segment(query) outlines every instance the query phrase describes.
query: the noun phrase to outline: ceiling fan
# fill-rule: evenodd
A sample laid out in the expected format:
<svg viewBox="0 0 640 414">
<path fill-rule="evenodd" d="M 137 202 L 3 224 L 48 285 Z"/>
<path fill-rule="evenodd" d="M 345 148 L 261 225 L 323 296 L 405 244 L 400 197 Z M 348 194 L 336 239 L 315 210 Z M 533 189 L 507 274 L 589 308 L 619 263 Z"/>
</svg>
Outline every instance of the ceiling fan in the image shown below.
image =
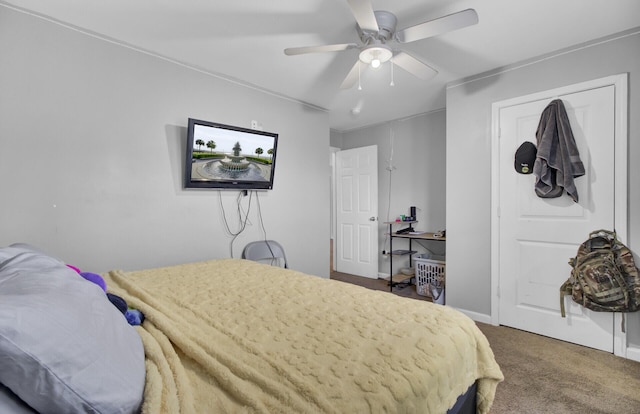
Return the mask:
<svg viewBox="0 0 640 414">
<path fill-rule="evenodd" d="M 404 51 L 394 49 L 389 45 L 394 42 L 401 43 L 407 43 L 431 37 L 479 23 L 478 16 L 474 9 L 468 9 L 409 27 L 402 30 L 396 31 L 397 18 L 393 13 L 386 11 L 374 11 L 370 0 L 346 0 L 357 22 L 357 31 L 362 44 L 350 43 L 316 46 L 298 47 L 285 49 L 284 53 L 289 56 L 310 53 L 343 51 L 356 48 L 360 49 L 359 59 L 354 65 L 342 83 L 340 89 L 350 89 L 358 79 L 360 71 L 360 62 L 370 65 L 375 69 L 383 63 L 389 61 L 420 79 L 425 80 L 429 79 L 437 74 L 436 70 Z"/>
</svg>

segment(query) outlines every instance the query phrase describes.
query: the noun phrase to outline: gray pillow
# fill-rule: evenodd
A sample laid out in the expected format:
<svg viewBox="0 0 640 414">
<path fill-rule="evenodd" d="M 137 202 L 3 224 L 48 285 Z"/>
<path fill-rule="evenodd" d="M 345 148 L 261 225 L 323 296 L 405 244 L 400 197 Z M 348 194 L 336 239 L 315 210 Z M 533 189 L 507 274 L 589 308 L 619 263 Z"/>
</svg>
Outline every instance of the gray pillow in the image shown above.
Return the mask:
<svg viewBox="0 0 640 414">
<path fill-rule="evenodd" d="M 0 248 L 0 382 L 30 406 L 42 413 L 133 413 L 138 411 L 142 401 L 145 379 L 144 352 L 140 337 L 123 316 L 109 301 L 101 287 L 86 280 L 58 260 L 24 246 Z"/>
</svg>

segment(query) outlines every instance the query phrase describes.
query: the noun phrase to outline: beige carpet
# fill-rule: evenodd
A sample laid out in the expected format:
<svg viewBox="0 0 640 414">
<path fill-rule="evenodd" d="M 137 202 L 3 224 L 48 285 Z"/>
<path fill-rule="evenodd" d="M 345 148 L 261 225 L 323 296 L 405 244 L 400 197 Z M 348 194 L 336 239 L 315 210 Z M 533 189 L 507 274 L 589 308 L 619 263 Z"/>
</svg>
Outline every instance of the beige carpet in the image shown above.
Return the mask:
<svg viewBox="0 0 640 414">
<path fill-rule="evenodd" d="M 612 354 L 502 326 L 495 326 L 477 323 L 490 342 L 496 358 L 505 376 L 505 381 L 498 386 L 492 413 L 617 413 L 640 413 L 640 363 L 617 357 Z"/>
<path fill-rule="evenodd" d="M 499 385 L 491 414 L 538 413 L 589 413 L 640 414 L 640 363 L 620 358 L 608 353 L 502 326 L 495 326 L 477 323 L 488 339 L 506 380 Z M 387 281 L 370 279 L 333 272 L 331 278 L 379 290 L 388 290 Z M 403 288 L 394 288 L 394 294 L 422 300 L 428 300 L 416 294 L 414 285 Z"/>
</svg>

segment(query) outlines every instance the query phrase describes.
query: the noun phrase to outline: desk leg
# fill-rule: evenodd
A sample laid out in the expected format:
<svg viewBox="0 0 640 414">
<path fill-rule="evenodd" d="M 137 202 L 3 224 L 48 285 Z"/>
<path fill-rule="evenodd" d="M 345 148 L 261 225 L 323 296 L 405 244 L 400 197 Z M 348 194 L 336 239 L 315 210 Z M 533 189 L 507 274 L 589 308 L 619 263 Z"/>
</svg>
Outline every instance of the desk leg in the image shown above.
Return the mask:
<svg viewBox="0 0 640 414">
<path fill-rule="evenodd" d="M 391 234 L 392 234 L 393 226 L 391 223 L 389 226 L 389 253 L 390 273 L 389 284 L 391 293 L 393 290 L 393 267 L 392 260 L 393 256 L 392 251 L 393 253 L 392 242 L 393 238 Z"/>
</svg>

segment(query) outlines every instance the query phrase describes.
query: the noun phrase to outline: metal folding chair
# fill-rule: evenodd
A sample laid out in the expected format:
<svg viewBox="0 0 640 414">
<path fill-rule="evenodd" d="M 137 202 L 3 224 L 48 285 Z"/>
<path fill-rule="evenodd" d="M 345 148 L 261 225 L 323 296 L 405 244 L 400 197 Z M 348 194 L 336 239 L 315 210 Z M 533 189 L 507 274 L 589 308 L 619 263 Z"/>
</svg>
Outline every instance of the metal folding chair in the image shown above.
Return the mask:
<svg viewBox="0 0 640 414">
<path fill-rule="evenodd" d="M 273 266 L 278 266 L 288 268 L 288 264 L 284 249 L 277 241 L 271 240 L 262 240 L 248 243 L 243 250 L 241 258 L 269 264 Z"/>
</svg>

